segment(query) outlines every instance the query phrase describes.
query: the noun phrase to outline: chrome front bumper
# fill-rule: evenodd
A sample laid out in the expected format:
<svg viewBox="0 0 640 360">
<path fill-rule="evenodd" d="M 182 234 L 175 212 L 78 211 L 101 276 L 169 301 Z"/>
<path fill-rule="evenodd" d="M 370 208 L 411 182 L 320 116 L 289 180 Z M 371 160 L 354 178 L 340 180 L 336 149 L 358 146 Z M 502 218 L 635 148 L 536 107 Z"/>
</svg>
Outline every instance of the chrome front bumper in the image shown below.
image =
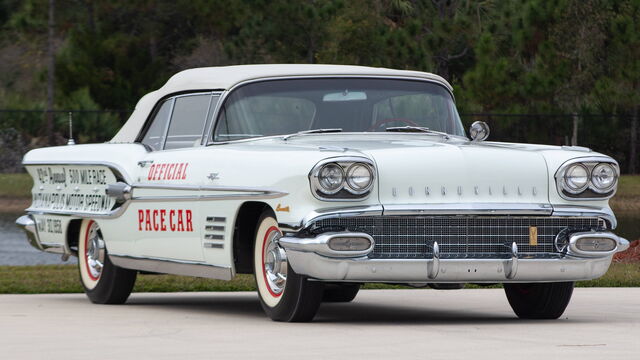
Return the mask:
<svg viewBox="0 0 640 360">
<path fill-rule="evenodd" d="M 614 250 L 599 255 L 587 254 L 578 255 L 570 252 L 562 256 L 538 257 L 522 256 L 517 253 L 517 246 L 511 250 L 511 257 L 507 259 L 440 259 L 436 253 L 432 259 L 371 259 L 367 256 L 360 254 L 336 256 L 320 244 L 330 238 L 322 234 L 315 238 L 300 238 L 285 236 L 279 240 L 280 245 L 284 248 L 290 265 L 296 273 L 325 281 L 420 283 L 458 283 L 462 282 L 485 283 L 526 282 L 546 282 L 588 280 L 600 277 L 607 272 L 614 253 L 628 249 L 628 241 L 608 232 L 602 233 L 605 237 L 614 238 L 617 245 Z"/>
</svg>

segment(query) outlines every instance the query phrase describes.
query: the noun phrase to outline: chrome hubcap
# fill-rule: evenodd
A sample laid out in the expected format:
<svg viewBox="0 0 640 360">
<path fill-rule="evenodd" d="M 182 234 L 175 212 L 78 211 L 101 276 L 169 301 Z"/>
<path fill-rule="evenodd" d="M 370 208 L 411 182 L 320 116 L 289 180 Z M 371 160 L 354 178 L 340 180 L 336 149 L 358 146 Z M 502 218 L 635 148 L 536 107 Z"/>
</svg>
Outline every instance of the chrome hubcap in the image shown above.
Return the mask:
<svg viewBox="0 0 640 360">
<path fill-rule="evenodd" d="M 105 247 L 102 235 L 97 224 L 93 223 L 90 227 L 86 246 L 86 251 L 85 256 L 88 270 L 92 279 L 99 279 L 103 267 L 105 256 Z"/>
<path fill-rule="evenodd" d="M 287 276 L 287 269 L 288 265 L 285 251 L 279 246 L 277 241 L 281 237 L 280 233 L 276 231 L 272 231 L 268 236 L 264 247 L 263 254 L 264 264 L 263 264 L 267 285 L 272 293 L 278 295 L 282 293 L 285 287 Z"/>
</svg>

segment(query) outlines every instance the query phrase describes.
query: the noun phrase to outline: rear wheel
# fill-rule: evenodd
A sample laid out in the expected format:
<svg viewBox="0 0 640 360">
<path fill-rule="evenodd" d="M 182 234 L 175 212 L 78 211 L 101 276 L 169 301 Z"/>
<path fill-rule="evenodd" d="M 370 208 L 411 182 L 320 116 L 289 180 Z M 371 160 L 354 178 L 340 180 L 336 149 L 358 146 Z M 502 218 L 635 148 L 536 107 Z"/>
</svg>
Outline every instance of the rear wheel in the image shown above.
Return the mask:
<svg viewBox="0 0 640 360">
<path fill-rule="evenodd" d="M 350 302 L 354 300 L 358 293 L 360 288 L 360 284 L 326 284 L 325 287 L 322 302 Z"/>
<path fill-rule="evenodd" d="M 274 321 L 299 322 L 311 321 L 315 315 L 321 303 L 324 285 L 319 282 L 308 281 L 307 277 L 296 274 L 288 263 L 285 252 L 279 245 L 277 241 L 282 235 L 274 216 L 270 211 L 266 211 L 260 216 L 255 234 L 254 249 L 254 271 L 258 293 L 262 307 L 267 315 Z"/>
<path fill-rule="evenodd" d="M 572 295 L 574 284 L 573 282 L 560 282 L 558 283 L 526 283 L 504 284 L 505 293 L 512 308 L 519 318 L 528 319 L 557 319 L 563 314 L 570 301 Z"/>
<path fill-rule="evenodd" d="M 112 264 L 109 259 L 102 233 L 98 224 L 92 220 L 84 220 L 81 225 L 78 243 L 78 261 L 80 277 L 81 282 L 89 299 L 94 303 L 105 304 L 121 304 L 125 302 L 129 296 L 135 283 L 137 272 L 132 270 L 120 268 Z"/>
</svg>

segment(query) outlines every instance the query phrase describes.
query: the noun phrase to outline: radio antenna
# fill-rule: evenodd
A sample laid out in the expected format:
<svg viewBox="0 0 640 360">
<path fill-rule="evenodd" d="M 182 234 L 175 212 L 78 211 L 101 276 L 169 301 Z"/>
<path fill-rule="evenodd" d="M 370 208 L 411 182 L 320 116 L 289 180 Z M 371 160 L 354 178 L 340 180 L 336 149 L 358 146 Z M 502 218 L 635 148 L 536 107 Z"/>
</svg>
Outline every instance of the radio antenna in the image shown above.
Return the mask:
<svg viewBox="0 0 640 360">
<path fill-rule="evenodd" d="M 72 112 L 68 112 L 69 130 L 69 138 L 67 144 L 68 145 L 75 145 L 75 142 L 73 138 L 73 119 Z"/>
</svg>

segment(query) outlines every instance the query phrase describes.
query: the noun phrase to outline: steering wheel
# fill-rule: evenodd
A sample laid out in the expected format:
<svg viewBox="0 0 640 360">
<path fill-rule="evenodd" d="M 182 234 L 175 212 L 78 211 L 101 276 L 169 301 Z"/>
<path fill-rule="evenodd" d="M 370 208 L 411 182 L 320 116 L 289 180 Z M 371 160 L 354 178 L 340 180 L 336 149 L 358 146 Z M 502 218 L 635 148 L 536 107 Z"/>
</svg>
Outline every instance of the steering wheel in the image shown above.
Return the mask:
<svg viewBox="0 0 640 360">
<path fill-rule="evenodd" d="M 420 125 L 409 119 L 403 118 L 386 118 L 388 119 L 383 119 L 376 122 L 369 128 L 368 127 L 367 132 L 372 131 L 379 129 L 383 125 L 393 122 L 400 122 L 410 126 L 414 126 L 419 127 Z"/>
</svg>

